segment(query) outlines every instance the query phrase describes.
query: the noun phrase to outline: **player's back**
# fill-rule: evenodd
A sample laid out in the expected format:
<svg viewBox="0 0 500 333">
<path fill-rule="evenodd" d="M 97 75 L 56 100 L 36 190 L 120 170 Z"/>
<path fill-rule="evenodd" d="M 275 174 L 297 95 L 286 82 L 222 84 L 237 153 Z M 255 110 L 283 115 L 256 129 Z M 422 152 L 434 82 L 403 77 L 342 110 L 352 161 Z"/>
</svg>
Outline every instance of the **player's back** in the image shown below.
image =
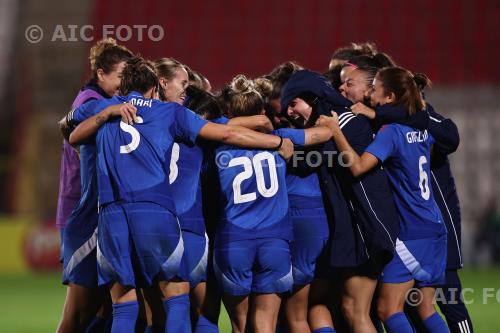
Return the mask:
<svg viewBox="0 0 500 333">
<path fill-rule="evenodd" d="M 323 206 L 322 197 L 318 176 L 315 172 L 303 175 L 292 170 L 289 169 L 286 178 L 286 182 L 290 208 L 305 208 L 311 205 L 321 207 Z"/>
<path fill-rule="evenodd" d="M 392 124 L 383 127 L 377 135 L 391 136 L 392 152 L 389 159 L 385 161 L 384 165 L 393 186 L 395 201 L 402 219 L 400 234 L 400 239 L 412 239 L 436 236 L 446 233 L 441 214 L 435 202 L 430 183 L 430 152 L 434 139 L 427 130 L 421 131 L 405 125 Z"/>
<path fill-rule="evenodd" d="M 197 145 L 191 145 L 181 142 L 175 142 L 172 147 L 170 163 L 170 170 L 169 181 L 177 215 L 182 229 L 191 231 L 203 236 L 205 232 L 205 226 L 203 216 L 202 196 L 200 178 L 203 159 L 203 149 Z"/>
<path fill-rule="evenodd" d="M 110 202 L 122 200 L 127 202 L 148 201 L 155 202 L 164 206 L 168 209 L 174 211 L 169 182 L 169 171 L 170 151 L 175 137 L 178 136 L 189 141 L 194 141 L 199 130 L 204 123 L 190 111 L 175 103 L 165 103 L 152 99 L 145 98 L 136 91 L 127 96 L 119 97 L 119 101 L 131 103 L 137 107 L 137 123 L 130 125 L 123 122 L 119 119 L 108 122 L 100 128 L 97 138 L 98 152 L 99 199 L 101 205 Z"/>
<path fill-rule="evenodd" d="M 224 240 L 253 239 L 271 237 L 289 239 L 291 235 L 291 226 L 287 217 L 288 201 L 285 177 L 286 173 L 286 163 L 276 151 L 246 150 L 231 146 L 223 145 L 216 149 L 216 161 L 225 209 L 225 215 L 217 229 L 217 239 Z"/>
</svg>

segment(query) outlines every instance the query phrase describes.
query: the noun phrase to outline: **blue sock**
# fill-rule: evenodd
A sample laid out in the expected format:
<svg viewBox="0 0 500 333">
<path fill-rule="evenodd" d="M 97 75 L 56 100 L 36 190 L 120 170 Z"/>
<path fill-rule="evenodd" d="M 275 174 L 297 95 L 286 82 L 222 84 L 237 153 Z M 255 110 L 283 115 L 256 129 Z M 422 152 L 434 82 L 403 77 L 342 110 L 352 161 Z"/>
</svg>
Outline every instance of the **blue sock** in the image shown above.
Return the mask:
<svg viewBox="0 0 500 333">
<path fill-rule="evenodd" d="M 178 296 L 172 297 L 163 301 L 164 305 L 164 309 L 166 314 L 165 332 L 186 333 L 191 333 L 190 307 L 189 294 L 184 294 Z"/>
<path fill-rule="evenodd" d="M 107 318 L 99 317 L 101 316 L 97 316 L 93 318 L 93 319 L 87 327 L 84 332 L 87 333 L 92 333 L 103 332 L 106 326 Z"/>
<path fill-rule="evenodd" d="M 218 325 L 212 322 L 202 315 L 200 315 L 195 328 L 194 333 L 219 333 L 218 326 Z"/>
<path fill-rule="evenodd" d="M 385 321 L 384 324 L 388 333 L 413 333 L 413 330 L 406 316 L 403 312 L 399 312 L 394 314 Z"/>
<path fill-rule="evenodd" d="M 328 327 L 324 327 L 322 328 L 316 329 L 311 332 L 313 333 L 336 333 L 336 330 L 332 328 Z"/>
<path fill-rule="evenodd" d="M 120 333 L 129 332 L 134 333 L 135 329 L 136 322 L 138 314 L 138 301 L 131 301 L 129 302 L 119 303 L 113 304 L 113 316 L 112 333 Z"/>
<path fill-rule="evenodd" d="M 427 330 L 431 333 L 450 333 L 450 331 L 444 320 L 443 320 L 439 314 L 439 313 L 435 312 L 434 314 L 429 317 L 425 320 L 424 319 L 424 324 Z"/>
</svg>

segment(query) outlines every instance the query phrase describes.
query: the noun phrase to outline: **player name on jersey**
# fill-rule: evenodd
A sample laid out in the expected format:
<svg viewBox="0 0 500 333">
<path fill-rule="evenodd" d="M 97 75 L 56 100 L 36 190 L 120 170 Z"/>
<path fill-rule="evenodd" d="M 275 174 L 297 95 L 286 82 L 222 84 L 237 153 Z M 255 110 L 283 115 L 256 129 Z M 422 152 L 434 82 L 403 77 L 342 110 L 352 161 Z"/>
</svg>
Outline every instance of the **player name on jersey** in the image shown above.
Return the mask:
<svg viewBox="0 0 500 333">
<path fill-rule="evenodd" d="M 142 107 L 152 107 L 152 99 L 151 99 L 132 98 L 131 98 L 129 102 L 130 103 L 135 106 Z"/>
<path fill-rule="evenodd" d="M 423 130 L 425 131 L 415 131 L 407 132 L 406 134 L 407 142 L 411 144 L 411 143 L 415 143 L 424 142 L 426 141 L 428 137 L 428 133 L 427 130 Z"/>
</svg>

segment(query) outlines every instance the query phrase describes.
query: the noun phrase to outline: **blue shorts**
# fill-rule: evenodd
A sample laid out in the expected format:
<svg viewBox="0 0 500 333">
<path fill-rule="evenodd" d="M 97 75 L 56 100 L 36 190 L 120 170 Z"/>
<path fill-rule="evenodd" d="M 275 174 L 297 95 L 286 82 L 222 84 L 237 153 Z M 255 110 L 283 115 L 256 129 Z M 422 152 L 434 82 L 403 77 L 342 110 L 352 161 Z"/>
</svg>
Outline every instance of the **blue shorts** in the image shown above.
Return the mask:
<svg viewBox="0 0 500 333">
<path fill-rule="evenodd" d="M 416 287 L 437 286 L 444 284 L 445 280 L 445 275 L 447 252 L 447 234 L 435 238 L 431 238 L 411 240 L 396 240 L 396 254 L 390 262 L 386 266 L 382 274 L 381 281 L 387 283 L 403 283 L 414 279 L 416 283 Z"/>
<path fill-rule="evenodd" d="M 123 285 L 138 287 L 144 287 L 151 286 L 156 278 L 159 281 L 170 280 L 178 274 L 184 250 L 184 246 L 178 221 L 176 217 L 170 211 L 159 205 L 151 202 L 121 203 L 115 202 L 103 207 L 100 212 L 99 217 L 97 253 L 99 281 L 99 286 L 113 282 L 118 282 Z"/>
<path fill-rule="evenodd" d="M 216 244 L 215 243 L 213 268 L 219 284 L 223 292 L 233 296 L 247 295 L 251 293 L 280 293 L 289 292 L 293 285 L 293 281 L 291 259 L 288 241 L 282 239 L 268 238 L 263 239 L 241 240 Z"/>
<path fill-rule="evenodd" d="M 63 266 L 63 283 L 66 284 L 73 283 L 88 288 L 96 288 L 98 285 L 97 262 L 96 252 L 97 240 L 97 227 L 91 235 L 76 235 L 69 233 L 70 229 L 65 228 L 63 234 L 63 240 L 64 240 L 62 248 Z"/>
<path fill-rule="evenodd" d="M 179 276 L 182 280 L 189 281 L 191 289 L 195 287 L 201 282 L 206 281 L 207 277 L 208 246 L 208 239 L 206 235 L 202 236 L 198 234 L 186 230 L 182 230 L 182 236 L 184 243 L 184 253 L 181 265 Z"/>
<path fill-rule="evenodd" d="M 324 208 L 303 208 L 301 209 L 290 209 L 289 213 L 293 226 L 293 239 L 290 245 L 290 249 L 292 260 L 294 285 L 303 285 L 310 284 L 317 275 L 317 269 L 324 272 L 326 269 L 318 266 L 328 264 L 327 260 L 318 261 L 321 255 L 326 255 L 329 250 L 326 246 L 329 236 L 329 229 L 328 222 Z"/>
</svg>

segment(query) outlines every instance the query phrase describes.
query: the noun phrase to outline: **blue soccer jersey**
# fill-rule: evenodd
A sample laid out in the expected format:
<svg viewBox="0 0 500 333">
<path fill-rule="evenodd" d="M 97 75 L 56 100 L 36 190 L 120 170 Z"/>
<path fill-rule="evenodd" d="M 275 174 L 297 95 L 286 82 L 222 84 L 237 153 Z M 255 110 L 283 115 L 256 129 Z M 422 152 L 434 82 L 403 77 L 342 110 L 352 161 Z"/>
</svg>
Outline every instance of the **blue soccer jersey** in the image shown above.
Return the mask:
<svg viewBox="0 0 500 333">
<path fill-rule="evenodd" d="M 225 215 L 218 229 L 217 238 L 222 241 L 263 238 L 267 237 L 274 238 L 291 239 L 291 225 L 287 219 L 288 203 L 286 184 L 286 163 L 278 153 L 273 151 L 251 150 L 241 149 L 233 146 L 223 145 L 216 149 L 215 160 L 218 171 L 221 190 L 223 194 L 223 204 L 225 208 Z M 289 138 L 297 145 L 303 146 L 305 141 L 304 132 L 300 130 L 279 129 L 272 133 Z"/>
<path fill-rule="evenodd" d="M 426 130 L 422 131 L 403 125 L 391 124 L 381 128 L 372 144 L 365 150 L 384 162 L 385 169 L 392 184 L 395 201 L 401 217 L 401 226 L 399 239 L 403 240 L 435 237 L 446 233 L 446 231 L 440 211 L 434 199 L 430 184 L 430 149 L 435 140 Z"/>
<path fill-rule="evenodd" d="M 199 146 L 195 145 L 190 146 L 181 142 L 175 142 L 172 147 L 170 166 L 169 182 L 174 200 L 176 212 L 183 230 L 187 230 L 204 236 L 205 230 L 203 215 L 202 199 L 200 179 L 201 170 L 203 159 L 203 151 Z"/>
<path fill-rule="evenodd" d="M 207 122 L 191 111 L 176 103 L 164 103 L 157 100 L 147 99 L 137 92 L 133 92 L 127 96 L 111 98 L 113 104 L 128 102 L 137 107 L 138 122 L 132 125 L 127 124 L 118 119 L 105 123 L 99 130 L 96 139 L 98 150 L 98 161 L 99 201 L 100 205 L 116 201 L 134 202 L 147 201 L 159 204 L 170 210 L 175 211 L 169 183 L 171 149 L 176 138 L 185 142 L 194 144 L 199 131 Z"/>
</svg>

